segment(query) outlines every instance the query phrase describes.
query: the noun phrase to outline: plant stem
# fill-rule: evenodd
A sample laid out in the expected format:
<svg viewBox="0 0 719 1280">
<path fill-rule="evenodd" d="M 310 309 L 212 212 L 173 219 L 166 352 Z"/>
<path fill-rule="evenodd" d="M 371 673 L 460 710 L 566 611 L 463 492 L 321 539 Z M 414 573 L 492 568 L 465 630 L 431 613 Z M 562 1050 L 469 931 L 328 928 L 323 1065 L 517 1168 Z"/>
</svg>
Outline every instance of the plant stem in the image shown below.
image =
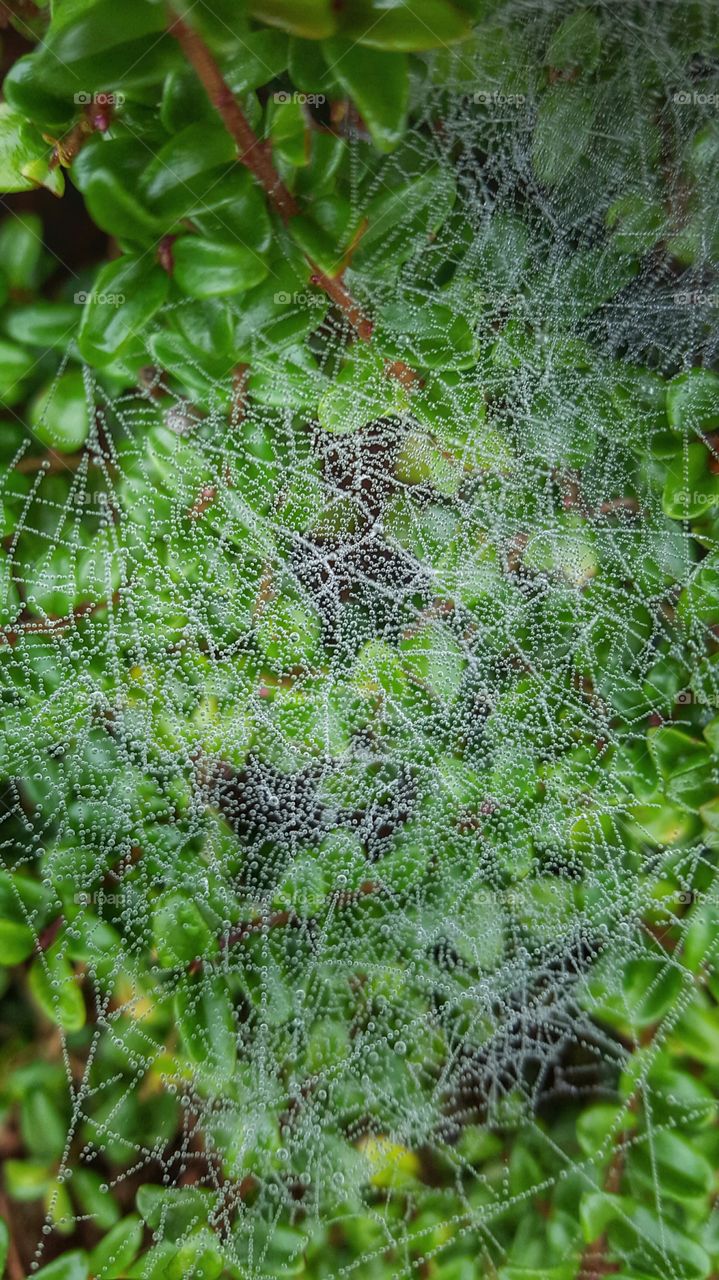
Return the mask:
<svg viewBox="0 0 719 1280">
<path fill-rule="evenodd" d="M 185 56 L 195 71 L 209 98 L 236 144 L 239 159 L 255 176 L 285 224 L 302 211 L 274 168 L 270 146 L 257 137 L 223 76 L 213 55 L 200 35 L 170 10 L 169 31 L 177 40 Z M 320 286 L 343 313 L 361 340 L 369 342 L 373 331 L 372 321 L 353 298 L 344 284 L 341 270 L 337 276 L 327 275 L 311 258 L 306 257 L 311 273 L 312 282 Z M 420 381 L 418 375 L 401 360 L 387 363 L 387 373 L 410 387 Z"/>
<path fill-rule="evenodd" d="M 15 1241 L 11 1208 L 9 1201 L 4 1191 L 0 1190 L 0 1213 L 7 1224 L 9 1237 L 7 1258 L 6 1263 L 8 1280 L 24 1280 L 26 1273 Z"/>
<path fill-rule="evenodd" d="M 296 201 L 273 168 L 269 147 L 256 136 L 225 80 L 211 52 L 201 37 L 184 20 L 173 14 L 170 22 L 169 31 L 177 40 L 185 56 L 194 69 L 212 103 L 237 146 L 239 159 L 256 177 L 285 222 L 299 212 Z"/>
<path fill-rule="evenodd" d="M 63 139 L 54 140 L 54 149 L 49 163 L 51 168 L 56 168 L 61 165 L 66 168 L 70 166 L 89 138 L 94 132 L 106 132 L 111 122 L 113 108 L 111 104 L 101 104 L 93 102 L 86 107 L 81 117 Z"/>
<path fill-rule="evenodd" d="M 50 617 L 39 619 L 33 618 L 22 620 L 17 630 L 6 632 L 0 632 L 0 644 L 15 645 L 21 637 L 27 634 L 48 634 L 53 635 L 72 626 L 78 618 L 91 616 L 109 606 L 115 605 L 119 602 L 120 592 L 116 591 L 112 596 L 110 601 L 104 600 L 92 602 L 86 601 L 78 603 L 69 615 L 62 617 Z"/>
</svg>

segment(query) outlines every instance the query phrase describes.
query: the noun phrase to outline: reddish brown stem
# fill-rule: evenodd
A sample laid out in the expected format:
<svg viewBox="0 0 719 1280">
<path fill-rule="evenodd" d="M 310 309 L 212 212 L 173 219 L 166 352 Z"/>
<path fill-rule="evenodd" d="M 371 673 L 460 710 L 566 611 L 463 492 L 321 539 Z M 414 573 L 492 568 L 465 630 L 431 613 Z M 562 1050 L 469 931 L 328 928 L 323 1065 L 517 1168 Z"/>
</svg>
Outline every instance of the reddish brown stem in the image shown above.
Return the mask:
<svg viewBox="0 0 719 1280">
<path fill-rule="evenodd" d="M 311 283 L 318 285 L 339 308 L 344 314 L 362 341 L 369 341 L 373 331 L 373 324 L 352 297 L 343 282 L 341 276 L 329 276 L 310 262 L 312 268 Z"/>
<path fill-rule="evenodd" d="M 236 144 L 240 161 L 252 171 L 285 221 L 299 212 L 295 200 L 274 170 L 268 145 L 257 138 L 224 78 L 211 52 L 200 36 L 179 17 L 172 15 L 168 31 L 177 39 L 185 56 L 195 71 L 209 98 Z"/>
<path fill-rule="evenodd" d="M 120 593 L 116 591 L 109 602 L 105 600 L 95 602 L 85 601 L 75 606 L 71 614 L 63 617 L 51 617 L 40 619 L 21 619 L 19 628 L 15 631 L 0 633 L 0 644 L 15 645 L 22 636 L 29 634 L 43 634 L 54 635 L 72 626 L 78 618 L 91 616 L 109 606 L 119 603 Z"/>
<path fill-rule="evenodd" d="M 259 916 L 241 923 L 224 936 L 220 941 L 220 945 L 223 950 L 247 941 L 250 937 L 267 929 L 283 928 L 287 926 L 302 923 L 302 918 L 290 910 L 282 910 L 267 916 Z M 372 881 L 364 881 L 356 891 L 338 892 L 331 896 L 335 906 L 344 909 L 379 891 L 380 886 Z M 203 967 L 202 959 L 196 959 L 189 967 L 189 973 L 199 972 Z M 312 926 L 313 922 L 312 918 L 308 918 L 303 922 L 308 926 Z"/>
<path fill-rule="evenodd" d="M 48 473 L 77 470 L 85 457 L 91 462 L 92 457 L 84 452 L 80 452 L 72 454 L 60 454 L 49 448 L 47 451 L 40 455 L 29 455 L 22 458 L 17 464 L 15 469 L 18 473 L 31 474 L 42 470 Z"/>
<path fill-rule="evenodd" d="M 109 103 L 101 103 L 92 102 L 85 109 L 81 117 L 63 139 L 55 140 L 49 168 L 55 168 L 61 165 L 66 168 L 70 166 L 91 135 L 96 132 L 104 132 L 109 128 L 112 118 L 113 106 Z"/>
<path fill-rule="evenodd" d="M 232 394 L 231 423 L 234 427 L 241 421 L 245 414 L 245 403 L 250 370 L 249 364 L 240 363 L 233 369 L 232 382 Z"/>
<path fill-rule="evenodd" d="M 24 1280 L 26 1274 L 24 1266 L 17 1248 L 13 1226 L 13 1216 L 9 1202 L 4 1192 L 0 1189 L 0 1213 L 7 1224 L 9 1234 L 8 1249 L 6 1263 L 8 1280 Z"/>
<path fill-rule="evenodd" d="M 185 56 L 194 69 L 209 98 L 236 144 L 239 159 L 255 176 L 285 223 L 302 211 L 274 168 L 270 145 L 257 138 L 224 78 L 211 52 L 200 35 L 180 18 L 171 12 L 169 31 L 177 40 Z M 373 331 L 373 323 L 351 296 L 342 279 L 343 272 L 329 276 L 308 256 L 312 282 L 319 286 L 343 313 L 361 340 L 369 342 Z M 387 373 L 409 387 L 421 380 L 403 361 L 387 363 Z M 363 226 L 355 239 L 365 230 Z"/>
<path fill-rule="evenodd" d="M 62 914 L 51 921 L 41 933 L 38 937 L 38 945 L 42 951 L 47 951 L 56 939 L 64 922 L 64 918 Z"/>
</svg>

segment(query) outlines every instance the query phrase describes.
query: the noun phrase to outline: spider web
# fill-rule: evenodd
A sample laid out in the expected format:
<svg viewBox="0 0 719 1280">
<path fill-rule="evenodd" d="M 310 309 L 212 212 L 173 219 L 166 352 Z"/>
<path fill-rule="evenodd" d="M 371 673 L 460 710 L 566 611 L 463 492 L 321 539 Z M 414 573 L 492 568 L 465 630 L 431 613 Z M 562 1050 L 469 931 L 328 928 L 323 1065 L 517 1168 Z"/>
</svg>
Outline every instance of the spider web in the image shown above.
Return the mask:
<svg viewBox="0 0 719 1280">
<path fill-rule="evenodd" d="M 612 5 L 598 10 L 604 70 L 590 109 L 572 75 L 557 78 L 555 99 L 585 144 L 556 148 L 542 108 L 546 50 L 566 7 L 522 4 L 499 9 L 472 43 L 421 59 L 408 142 L 370 169 L 361 130 L 349 130 L 349 190 L 358 219 L 370 198 L 417 182 L 410 197 L 446 213 L 410 232 L 400 218 L 360 243 L 345 282 L 376 320 L 375 341 L 360 345 L 298 268 L 289 309 L 314 318 L 304 341 L 282 342 L 275 320 L 243 326 L 243 299 L 206 304 L 204 339 L 187 300 L 168 303 L 145 336 L 149 374 L 142 387 L 83 373 L 94 426 L 78 467 L 35 470 L 6 559 L 19 596 L 0 667 L 6 714 L 2 853 L 8 868 L 37 870 L 47 893 L 46 918 L 64 917 L 47 983 L 63 999 L 62 960 L 83 966 L 92 1024 L 67 1038 L 65 1061 L 72 1118 L 61 1181 L 83 1166 L 105 1170 L 110 1191 L 145 1180 L 182 1189 L 151 1225 L 177 1249 L 205 1216 L 241 1275 L 282 1274 L 323 1223 L 340 1224 L 350 1243 L 342 1274 L 370 1275 L 392 1245 L 394 1274 L 408 1274 L 471 1231 L 477 1253 L 499 1266 L 513 1254 L 501 1215 L 547 1189 L 543 1181 L 516 1192 L 482 1172 L 481 1136 L 529 1131 L 563 1168 L 592 1184 L 591 1162 L 561 1149 L 548 1122 L 559 1104 L 614 1097 L 631 1048 L 602 1021 L 615 975 L 614 1008 L 629 1009 L 621 974 L 630 961 L 655 957 L 658 982 L 668 959 L 642 923 L 651 906 L 656 931 L 684 918 L 686 897 L 713 869 L 697 834 L 691 797 L 675 806 L 677 835 L 659 832 L 666 798 L 641 782 L 649 714 L 700 727 L 719 698 L 711 629 L 699 610 L 676 614 L 678 593 L 716 553 L 711 524 L 702 543 L 662 509 L 662 483 L 650 446 L 666 429 L 660 380 L 717 358 L 712 294 L 717 228 L 709 166 L 686 193 L 685 156 L 695 138 L 716 129 L 716 21 L 708 6 Z M 246 386 L 212 372 L 212 327 L 223 313 L 251 348 Z M 627 195 L 660 226 L 643 255 L 607 231 L 608 210 Z M 194 327 L 196 387 L 171 372 L 167 337 Z M 435 369 L 420 390 L 391 385 L 373 352 Z M 143 1128 L 144 1101 L 162 1091 L 164 1129 Z M 376 1244 L 351 1247 L 357 1215 L 372 1221 Z M 657 902 L 656 884 L 670 869 L 678 892 Z M 686 679 L 669 693 L 662 673 L 671 663 Z M 673 965 L 691 995 L 679 945 Z M 89 607 L 72 608 L 78 580 Z M 437 1220 L 453 1230 L 433 1245 Z M 672 706 L 691 683 L 693 702 Z"/>
</svg>

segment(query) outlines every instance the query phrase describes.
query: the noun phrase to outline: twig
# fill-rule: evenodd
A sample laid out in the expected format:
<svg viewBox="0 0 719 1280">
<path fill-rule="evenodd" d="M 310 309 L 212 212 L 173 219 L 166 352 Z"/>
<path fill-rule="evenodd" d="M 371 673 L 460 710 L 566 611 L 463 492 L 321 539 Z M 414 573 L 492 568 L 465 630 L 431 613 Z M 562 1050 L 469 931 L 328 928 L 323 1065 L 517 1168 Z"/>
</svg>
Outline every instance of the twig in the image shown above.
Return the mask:
<svg viewBox="0 0 719 1280">
<path fill-rule="evenodd" d="M 4 1191 L 0 1188 L 0 1212 L 8 1227 L 9 1243 L 6 1264 L 8 1280 L 25 1280 L 26 1272 L 15 1242 L 12 1219 L 12 1211 L 7 1197 Z"/>
<path fill-rule="evenodd" d="M 222 74 L 211 52 L 200 35 L 175 14 L 171 14 L 168 30 L 177 40 L 187 59 L 193 67 L 209 98 L 236 144 L 239 159 L 256 177 L 283 221 L 287 223 L 301 212 L 296 199 L 289 191 L 274 168 L 270 145 L 257 138 Z M 328 275 L 309 257 L 305 255 L 313 280 L 342 311 L 361 340 L 370 341 L 374 324 L 347 290 L 342 278 L 343 270 L 336 275 Z M 393 361 L 386 366 L 389 374 L 409 387 L 420 381 L 418 375 L 402 361 Z M 357 236 L 350 249 L 355 247 Z"/>
<path fill-rule="evenodd" d="M 0 644 L 15 645 L 22 636 L 29 634 L 47 634 L 52 635 L 67 629 L 73 625 L 78 618 L 91 616 L 103 609 L 118 604 L 120 597 L 120 591 L 115 591 L 109 601 L 104 600 L 93 602 L 87 601 L 79 603 L 68 616 L 60 617 L 49 617 L 41 619 L 21 619 L 19 629 L 12 631 L 0 632 Z"/>
<path fill-rule="evenodd" d="M 299 213 L 294 198 L 274 170 L 268 145 L 257 138 L 224 78 L 211 52 L 199 34 L 176 15 L 172 15 L 168 31 L 177 39 L 185 56 L 194 69 L 210 100 L 237 145 L 239 158 L 254 174 L 285 221 Z"/>
<path fill-rule="evenodd" d="M 314 923 L 314 917 L 303 918 L 290 909 L 285 909 L 266 916 L 259 916 L 239 924 L 220 939 L 220 946 L 223 951 L 245 942 L 251 937 L 266 930 L 304 924 L 311 929 Z M 365 881 L 354 891 L 338 891 L 328 896 L 328 900 L 339 909 L 345 909 L 356 904 L 364 898 L 380 891 L 381 885 L 372 881 Z M 196 959 L 189 967 L 188 972 L 192 974 L 199 972 L 204 966 L 202 959 Z"/>
<path fill-rule="evenodd" d="M 105 132 L 109 127 L 112 119 L 113 103 L 92 101 L 85 109 L 81 117 L 65 137 L 59 140 L 50 137 L 47 139 L 55 144 L 49 163 L 51 169 L 60 166 L 69 168 L 91 135 L 96 132 Z"/>
<path fill-rule="evenodd" d="M 322 288 L 327 295 L 343 312 L 352 326 L 363 341 L 369 341 L 372 335 L 374 326 L 372 322 L 353 299 L 343 282 L 341 275 L 335 276 L 329 276 L 310 262 L 312 269 L 311 282 Z"/>
<path fill-rule="evenodd" d="M 83 451 L 71 454 L 58 453 L 50 448 L 40 455 L 27 455 L 18 462 L 14 470 L 22 474 L 30 474 L 40 471 L 52 473 L 77 470 L 86 457 L 89 463 L 93 461 L 92 455 Z"/>
</svg>

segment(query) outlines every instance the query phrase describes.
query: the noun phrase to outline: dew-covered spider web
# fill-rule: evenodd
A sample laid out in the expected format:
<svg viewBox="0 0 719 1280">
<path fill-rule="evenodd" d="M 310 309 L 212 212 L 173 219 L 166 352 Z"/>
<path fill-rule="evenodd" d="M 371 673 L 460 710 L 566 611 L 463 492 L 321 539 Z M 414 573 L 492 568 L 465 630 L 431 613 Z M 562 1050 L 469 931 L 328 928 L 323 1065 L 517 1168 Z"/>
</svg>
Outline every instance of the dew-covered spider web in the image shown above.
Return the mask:
<svg viewBox="0 0 719 1280">
<path fill-rule="evenodd" d="M 555 1179 L 593 1180 L 591 1157 L 562 1145 L 551 1125 L 559 1107 L 613 1098 L 636 1040 L 636 1008 L 669 982 L 675 995 L 652 1044 L 661 1043 L 692 993 L 680 943 L 669 953 L 660 941 L 702 891 L 711 902 L 713 861 L 698 814 L 717 778 L 706 744 L 677 780 L 648 749 L 648 730 L 670 723 L 699 743 L 719 700 L 714 622 L 716 527 L 711 509 L 715 470 L 696 478 L 697 443 L 718 455 L 690 392 L 669 424 L 666 382 L 716 361 L 719 231 L 715 186 L 719 149 L 717 15 L 712 5 L 614 4 L 597 7 L 579 55 L 551 48 L 566 5 L 503 5 L 465 45 L 417 57 L 408 137 L 381 159 L 348 113 L 342 244 L 359 235 L 344 281 L 375 327 L 363 343 L 315 284 L 281 229 L 272 274 L 251 292 L 201 302 L 173 293 L 145 332 L 142 377 L 132 359 L 82 373 L 93 429 L 79 459 L 42 461 L 28 432 L 4 486 L 22 513 L 6 545 L 6 626 L 0 666 L 5 711 L 1 845 L 6 865 L 41 878 L 42 905 L 26 885 L 23 907 L 40 941 L 36 991 L 60 1009 L 69 1122 L 59 1188 L 91 1169 L 115 1195 L 149 1182 L 179 1190 L 144 1206 L 157 1243 L 179 1249 L 200 1222 L 243 1276 L 287 1275 L 323 1224 L 345 1232 L 346 1260 L 320 1274 L 377 1275 L 392 1245 L 391 1274 L 409 1275 L 471 1232 L 480 1274 L 494 1275 L 512 1253 L 506 1209 L 546 1192 L 546 1180 L 494 1178 L 487 1164 L 511 1132 L 526 1131 L 537 1154 L 549 1147 Z M 230 326 L 238 352 L 231 368 L 215 354 Z M 84 1028 L 72 1022 L 80 987 L 89 1012 Z M 386 364 L 401 361 L 417 378 L 391 376 Z"/>
</svg>

